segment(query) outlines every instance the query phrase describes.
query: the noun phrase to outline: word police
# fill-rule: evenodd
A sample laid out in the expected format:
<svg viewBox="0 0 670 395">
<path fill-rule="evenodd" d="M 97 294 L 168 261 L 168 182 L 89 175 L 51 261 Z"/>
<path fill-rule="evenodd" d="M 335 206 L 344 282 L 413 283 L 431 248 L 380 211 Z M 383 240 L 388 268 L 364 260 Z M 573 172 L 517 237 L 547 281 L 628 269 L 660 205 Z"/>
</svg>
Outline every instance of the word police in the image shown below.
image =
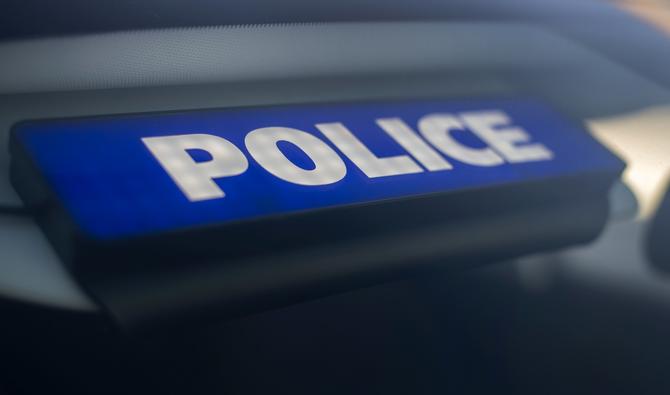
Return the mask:
<svg viewBox="0 0 670 395">
<path fill-rule="evenodd" d="M 314 125 L 332 144 L 368 177 L 373 178 L 434 171 L 447 171 L 454 168 L 448 159 L 476 166 L 497 166 L 503 164 L 547 160 L 552 159 L 553 153 L 544 145 L 531 142 L 529 134 L 521 128 L 512 124 L 510 117 L 502 111 L 477 111 L 457 114 L 439 113 L 427 115 L 420 119 L 415 130 L 399 118 L 376 119 L 377 125 L 406 151 L 406 155 L 379 157 L 369 149 L 342 123 L 321 123 Z M 213 180 L 240 175 L 248 169 L 248 160 L 244 153 L 230 141 L 218 136 L 206 134 L 187 134 L 170 136 L 142 138 L 143 142 L 191 202 L 225 197 L 225 193 Z M 244 141 L 247 150 L 253 159 L 272 175 L 291 183 L 308 186 L 332 184 L 344 178 L 347 172 L 346 165 L 338 153 L 321 139 L 312 134 L 297 129 L 277 126 L 260 128 L 248 132 Z M 278 147 L 278 142 L 286 142 L 294 145 L 310 158 L 314 165 L 311 169 L 302 168 L 291 161 Z M 474 134 L 485 143 L 485 147 L 468 146 L 452 137 L 452 131 L 466 130 Z M 195 161 L 187 150 L 205 150 L 212 158 L 207 161 Z"/>
</svg>

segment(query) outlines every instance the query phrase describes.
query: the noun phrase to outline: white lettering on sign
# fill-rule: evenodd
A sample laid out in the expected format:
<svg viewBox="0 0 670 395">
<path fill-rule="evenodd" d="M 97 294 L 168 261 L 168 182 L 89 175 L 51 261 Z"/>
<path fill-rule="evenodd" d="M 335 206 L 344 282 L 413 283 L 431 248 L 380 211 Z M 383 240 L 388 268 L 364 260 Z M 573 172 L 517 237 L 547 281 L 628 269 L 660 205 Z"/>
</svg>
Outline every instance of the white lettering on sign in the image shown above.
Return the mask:
<svg viewBox="0 0 670 395">
<path fill-rule="evenodd" d="M 188 134 L 184 135 L 157 137 L 150 137 L 141 139 L 147 147 L 158 160 L 162 166 L 190 201 L 197 201 L 225 197 L 224 193 L 213 180 L 219 178 L 238 175 L 244 173 L 248 167 L 248 161 L 244 154 L 233 144 L 224 138 L 207 134 Z M 211 155 L 212 160 L 201 162 L 196 162 L 187 151 L 194 149 L 203 150 Z"/>
<path fill-rule="evenodd" d="M 398 118 L 387 118 L 385 119 L 377 119 L 376 123 L 400 145 L 406 150 L 427 169 L 430 171 L 447 170 L 453 168 L 444 158 L 417 135 L 405 122 Z"/>
<path fill-rule="evenodd" d="M 342 179 L 346 174 L 346 165 L 336 152 L 325 143 L 314 135 L 296 129 L 281 127 L 268 127 L 254 130 L 248 133 L 245 139 L 245 144 L 252 157 L 266 170 L 280 179 L 297 184 L 311 186 L 332 184 Z M 301 150 L 311 159 L 315 166 L 313 170 L 306 170 L 296 165 L 287 158 L 277 145 L 281 140 L 293 144 Z"/>
<path fill-rule="evenodd" d="M 506 112 L 490 110 L 452 114 L 443 113 L 429 114 L 419 119 L 416 132 L 400 118 L 383 118 L 375 120 L 380 129 L 408 154 L 379 157 L 340 122 L 315 124 L 316 128 L 367 177 L 373 178 L 439 171 L 452 170 L 453 166 L 449 159 L 475 166 L 498 166 L 504 164 L 548 160 L 553 158 L 553 152 L 540 143 L 532 143 L 530 136 L 525 130 L 513 124 Z M 231 142 L 221 137 L 207 134 L 187 134 L 172 136 L 142 138 L 145 145 L 189 200 L 197 201 L 221 198 L 226 195 L 214 180 L 222 178 L 241 175 L 248 169 L 249 163 L 243 152 Z M 347 173 L 346 163 L 332 147 L 313 134 L 298 129 L 276 126 L 252 130 L 245 137 L 244 144 L 252 158 L 267 171 L 278 178 L 297 185 L 312 186 L 333 184 L 343 179 Z M 281 141 L 291 144 L 303 152 L 314 164 L 314 169 L 305 169 L 293 163 L 278 146 Z M 468 146 L 454 137 L 453 132 L 473 134 L 484 143 L 484 147 Z M 206 161 L 196 161 L 187 150 L 203 150 L 212 157 Z"/>
<path fill-rule="evenodd" d="M 380 158 L 373 153 L 344 126 L 340 123 L 330 123 L 326 124 L 317 124 L 316 127 L 325 135 L 364 173 L 371 178 L 423 172 L 423 169 L 417 164 L 407 155 L 400 155 L 392 157 Z"/>
<path fill-rule="evenodd" d="M 466 130 L 465 127 L 459 119 L 449 114 L 434 114 L 423 117 L 419 121 L 419 129 L 423 137 L 436 147 L 444 154 L 463 163 L 479 166 L 495 166 L 504 163 L 504 160 L 490 148 L 476 148 L 468 147 L 452 137 L 451 133 L 455 130 Z"/>
<path fill-rule="evenodd" d="M 530 137 L 527 132 L 520 128 L 512 125 L 509 117 L 503 111 L 481 111 L 461 114 L 461 117 L 466 125 L 476 134 L 504 156 L 507 161 L 511 163 L 547 160 L 553 158 L 553 153 L 541 144 L 532 144 L 520 145 L 530 141 Z"/>
</svg>

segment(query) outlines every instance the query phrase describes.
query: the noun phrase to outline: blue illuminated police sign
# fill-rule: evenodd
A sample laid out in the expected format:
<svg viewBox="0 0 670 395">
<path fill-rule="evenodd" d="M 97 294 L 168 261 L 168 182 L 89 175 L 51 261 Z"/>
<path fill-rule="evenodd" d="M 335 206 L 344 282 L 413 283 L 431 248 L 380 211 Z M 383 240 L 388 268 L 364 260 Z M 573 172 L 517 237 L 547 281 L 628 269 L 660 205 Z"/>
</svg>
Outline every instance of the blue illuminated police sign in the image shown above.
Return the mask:
<svg viewBox="0 0 670 395">
<path fill-rule="evenodd" d="M 554 153 L 540 143 L 533 143 L 527 131 L 513 122 L 505 111 L 468 111 L 460 114 L 441 113 L 429 114 L 420 118 L 417 125 L 418 133 L 399 117 L 375 119 L 380 129 L 408 153 L 380 158 L 341 122 L 319 123 L 314 126 L 342 153 L 337 152 L 317 136 L 305 131 L 289 127 L 273 126 L 254 129 L 245 135 L 244 144 L 251 157 L 267 171 L 281 180 L 298 185 L 313 186 L 333 184 L 343 179 L 347 173 L 347 167 L 340 155 L 344 155 L 368 178 L 399 176 L 424 172 L 453 170 L 453 165 L 445 158 L 451 158 L 465 164 L 484 167 L 551 159 Z M 244 153 L 230 141 L 216 135 L 197 133 L 159 137 L 148 137 L 141 139 L 190 201 L 223 198 L 226 193 L 213 181 L 219 178 L 243 175 L 250 165 Z M 313 164 L 313 168 L 306 169 L 294 163 L 277 145 L 281 142 L 290 143 L 305 153 Z M 478 149 L 471 147 L 455 139 L 452 132 L 470 130 L 487 145 Z M 198 149 L 211 155 L 211 160 L 197 163 L 187 151 Z"/>
<path fill-rule="evenodd" d="M 112 240 L 316 210 L 476 189 L 484 191 L 493 186 L 572 176 L 578 174 L 620 170 L 620 162 L 579 127 L 567 121 L 542 103 L 528 100 L 508 99 L 496 100 L 428 101 L 263 107 L 27 122 L 16 125 L 13 135 L 16 151 L 25 153 L 59 203 L 85 235 L 97 239 Z"/>
</svg>

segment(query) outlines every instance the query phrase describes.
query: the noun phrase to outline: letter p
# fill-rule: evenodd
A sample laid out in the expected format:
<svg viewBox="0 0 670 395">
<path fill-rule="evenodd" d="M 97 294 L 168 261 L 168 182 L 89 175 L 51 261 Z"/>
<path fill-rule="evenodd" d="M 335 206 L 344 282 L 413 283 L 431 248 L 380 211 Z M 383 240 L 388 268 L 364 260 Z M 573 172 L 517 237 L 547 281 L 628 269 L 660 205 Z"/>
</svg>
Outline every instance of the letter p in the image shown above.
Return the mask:
<svg viewBox="0 0 670 395">
<path fill-rule="evenodd" d="M 217 136 L 205 134 L 188 134 L 171 136 L 142 138 L 143 142 L 177 185 L 190 201 L 199 201 L 224 197 L 225 193 L 213 180 L 217 178 L 239 175 L 245 172 L 248 167 L 248 161 L 243 153 L 229 141 Z M 211 160 L 197 163 L 187 151 L 192 149 L 204 150 L 212 156 Z"/>
</svg>

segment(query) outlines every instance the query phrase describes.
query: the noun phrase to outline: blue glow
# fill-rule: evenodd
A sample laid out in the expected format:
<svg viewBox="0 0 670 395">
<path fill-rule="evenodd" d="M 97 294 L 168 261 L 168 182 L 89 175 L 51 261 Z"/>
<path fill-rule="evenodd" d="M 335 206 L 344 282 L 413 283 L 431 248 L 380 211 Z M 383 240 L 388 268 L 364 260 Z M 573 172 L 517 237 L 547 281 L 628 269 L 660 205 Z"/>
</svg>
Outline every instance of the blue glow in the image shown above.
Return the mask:
<svg viewBox="0 0 670 395">
<path fill-rule="evenodd" d="M 618 160 L 589 136 L 583 129 L 567 121 L 544 105 L 528 100 L 507 99 L 501 100 L 426 101 L 353 104 L 311 105 L 234 109 L 31 122 L 20 124 L 16 131 L 18 139 L 26 148 L 50 185 L 82 230 L 93 238 L 115 239 L 293 212 L 439 192 L 443 192 L 566 175 L 620 166 Z M 541 143 L 554 153 L 552 160 L 505 164 L 492 167 L 472 166 L 444 156 L 453 169 L 375 178 L 368 178 L 314 126 L 318 123 L 341 122 L 378 157 L 409 154 L 375 123 L 375 119 L 399 117 L 416 132 L 418 119 L 430 113 L 456 113 L 479 110 L 503 110 L 510 116 L 513 124 L 522 127 L 531 137 L 532 142 Z M 227 194 L 224 198 L 190 202 L 141 141 L 143 137 L 191 134 L 213 134 L 227 139 L 240 149 L 249 160 L 249 167 L 244 174 L 214 180 Z M 304 186 L 290 183 L 275 177 L 255 162 L 244 146 L 244 137 L 250 130 L 273 126 L 290 127 L 310 133 L 327 143 L 345 162 L 348 172 L 343 179 L 330 185 Z M 315 166 L 307 156 L 289 144 L 279 143 L 281 151 L 303 169 L 310 169 Z M 453 137 L 472 147 L 483 147 L 483 142 L 467 132 L 456 132 Z M 209 153 L 193 151 L 189 153 L 196 162 L 211 160 Z"/>
</svg>

